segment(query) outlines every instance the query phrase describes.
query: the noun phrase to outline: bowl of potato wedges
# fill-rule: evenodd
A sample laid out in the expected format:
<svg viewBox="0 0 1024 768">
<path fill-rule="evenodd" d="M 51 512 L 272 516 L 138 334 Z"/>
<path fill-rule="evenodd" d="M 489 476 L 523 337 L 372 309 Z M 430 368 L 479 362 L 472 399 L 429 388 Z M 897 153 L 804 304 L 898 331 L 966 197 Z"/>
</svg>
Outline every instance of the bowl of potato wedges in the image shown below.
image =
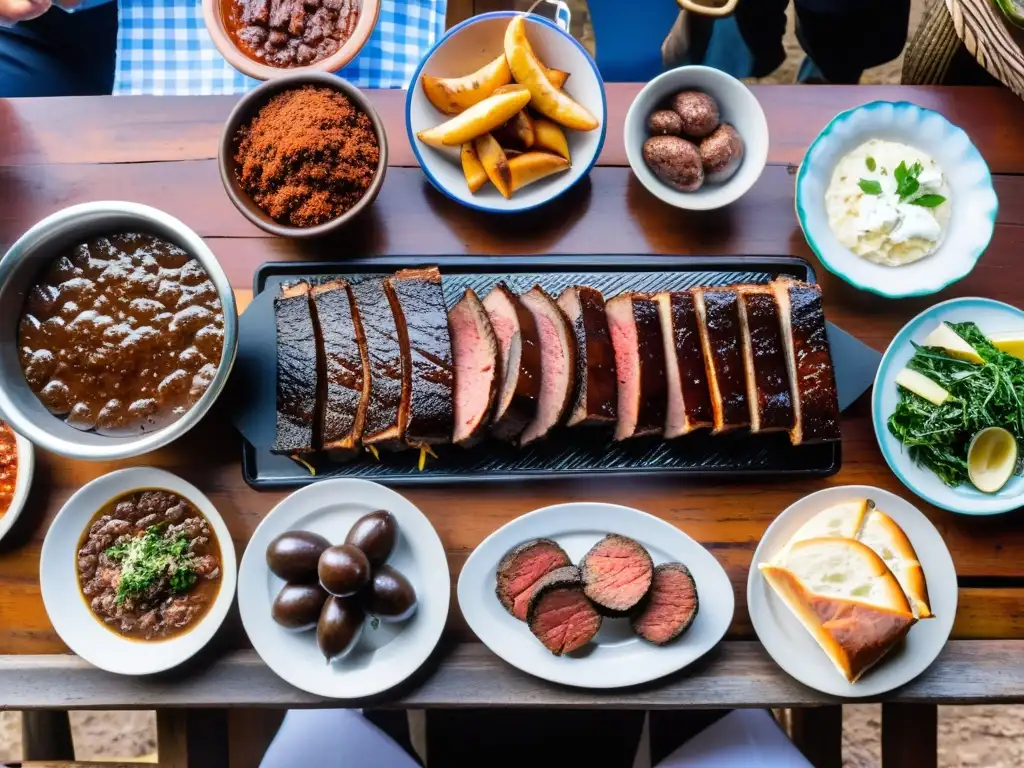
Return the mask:
<svg viewBox="0 0 1024 768">
<path fill-rule="evenodd" d="M 604 87 L 596 63 L 580 43 L 547 19 L 537 15 L 495 11 L 474 17 L 450 29 L 421 62 L 409 87 L 406 104 L 406 125 L 412 149 L 429 181 L 438 191 L 466 206 L 480 210 L 503 213 L 529 210 L 551 201 L 585 177 L 598 158 L 605 139 L 607 114 Z"/>
</svg>

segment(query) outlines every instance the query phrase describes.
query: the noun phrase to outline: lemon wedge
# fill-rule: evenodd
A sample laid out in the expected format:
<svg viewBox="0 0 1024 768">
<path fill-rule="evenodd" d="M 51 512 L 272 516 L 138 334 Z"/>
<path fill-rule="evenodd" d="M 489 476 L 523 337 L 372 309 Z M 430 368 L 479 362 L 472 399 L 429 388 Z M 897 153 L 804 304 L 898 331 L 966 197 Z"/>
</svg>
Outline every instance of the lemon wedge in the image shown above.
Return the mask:
<svg viewBox="0 0 1024 768">
<path fill-rule="evenodd" d="M 1024 331 L 1019 330 L 1017 331 L 1012 331 L 989 334 L 989 338 L 993 345 L 1004 352 L 1020 359 L 1024 359 Z"/>
<path fill-rule="evenodd" d="M 942 405 L 951 398 L 950 393 L 938 384 L 922 374 L 909 368 L 905 368 L 895 377 L 895 383 L 921 397 L 938 406 Z"/>
<path fill-rule="evenodd" d="M 924 346 L 940 348 L 952 357 L 972 363 L 981 364 L 985 361 L 970 344 L 957 334 L 955 330 L 947 323 L 943 322 L 932 331 L 923 342 Z"/>
<path fill-rule="evenodd" d="M 970 480 L 978 490 L 987 493 L 995 493 L 1005 485 L 1012 475 L 1016 466 L 1018 454 L 1017 441 L 1009 431 L 999 427 L 989 427 L 978 432 L 971 441 L 968 453 L 968 472 Z"/>
</svg>

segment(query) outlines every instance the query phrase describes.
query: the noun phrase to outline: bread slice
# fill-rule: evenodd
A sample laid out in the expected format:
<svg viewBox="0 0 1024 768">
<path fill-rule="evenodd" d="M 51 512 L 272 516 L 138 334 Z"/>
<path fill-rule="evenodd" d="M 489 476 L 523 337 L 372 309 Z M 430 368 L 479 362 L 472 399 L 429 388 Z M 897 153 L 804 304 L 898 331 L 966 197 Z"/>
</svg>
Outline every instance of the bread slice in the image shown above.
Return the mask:
<svg viewBox="0 0 1024 768">
<path fill-rule="evenodd" d="M 895 577 L 879 556 L 864 544 L 852 539 L 835 537 L 804 539 L 787 548 L 779 560 L 758 566 L 768 583 L 808 631 L 848 682 L 854 683 L 904 637 L 916 620 L 906 596 Z"/>
</svg>

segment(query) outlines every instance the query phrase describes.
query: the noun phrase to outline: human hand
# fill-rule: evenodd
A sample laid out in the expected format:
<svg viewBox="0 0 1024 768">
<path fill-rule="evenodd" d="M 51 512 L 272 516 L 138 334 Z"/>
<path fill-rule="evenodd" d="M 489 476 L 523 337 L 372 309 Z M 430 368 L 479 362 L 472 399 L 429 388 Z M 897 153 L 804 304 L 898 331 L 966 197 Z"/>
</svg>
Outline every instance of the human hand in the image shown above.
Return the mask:
<svg viewBox="0 0 1024 768">
<path fill-rule="evenodd" d="M 0 0 L 0 23 L 10 24 L 35 18 L 45 13 L 51 6 L 51 0 Z"/>
</svg>

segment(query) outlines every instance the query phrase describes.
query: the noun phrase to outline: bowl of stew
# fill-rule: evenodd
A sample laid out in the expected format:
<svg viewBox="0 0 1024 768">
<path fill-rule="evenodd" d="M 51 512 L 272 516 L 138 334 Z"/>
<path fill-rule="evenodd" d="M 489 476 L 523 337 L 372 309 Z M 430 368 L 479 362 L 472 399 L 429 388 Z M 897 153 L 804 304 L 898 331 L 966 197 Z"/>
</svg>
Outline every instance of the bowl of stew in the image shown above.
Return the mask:
<svg viewBox="0 0 1024 768">
<path fill-rule="evenodd" d="M 34 448 L 30 442 L 16 433 L 4 422 L 0 419 L 0 541 L 6 535 L 22 512 L 28 497 L 34 471 Z"/>
<path fill-rule="evenodd" d="M 42 220 L 22 236 L 0 260 L 0 417 L 35 445 L 72 458 L 103 460 L 130 458 L 164 446 L 187 432 L 201 419 L 224 388 L 234 361 L 237 343 L 237 314 L 233 291 L 223 269 L 204 241 L 181 221 L 151 207 L 125 202 L 96 202 L 69 207 Z"/>
<path fill-rule="evenodd" d="M 221 626 L 234 597 L 237 575 L 235 553 L 228 529 L 210 500 L 194 486 L 164 470 L 137 466 L 107 474 L 83 486 L 61 509 L 45 537 L 40 563 L 42 598 L 52 625 L 68 647 L 91 664 L 109 672 L 132 675 L 153 674 L 179 665 L 203 648 Z"/>
<path fill-rule="evenodd" d="M 204 23 L 217 49 L 232 66 L 247 76 L 261 80 L 269 80 L 295 70 L 333 72 L 341 69 L 357 55 L 369 39 L 376 25 L 380 9 L 380 0 L 203 0 Z"/>
</svg>

